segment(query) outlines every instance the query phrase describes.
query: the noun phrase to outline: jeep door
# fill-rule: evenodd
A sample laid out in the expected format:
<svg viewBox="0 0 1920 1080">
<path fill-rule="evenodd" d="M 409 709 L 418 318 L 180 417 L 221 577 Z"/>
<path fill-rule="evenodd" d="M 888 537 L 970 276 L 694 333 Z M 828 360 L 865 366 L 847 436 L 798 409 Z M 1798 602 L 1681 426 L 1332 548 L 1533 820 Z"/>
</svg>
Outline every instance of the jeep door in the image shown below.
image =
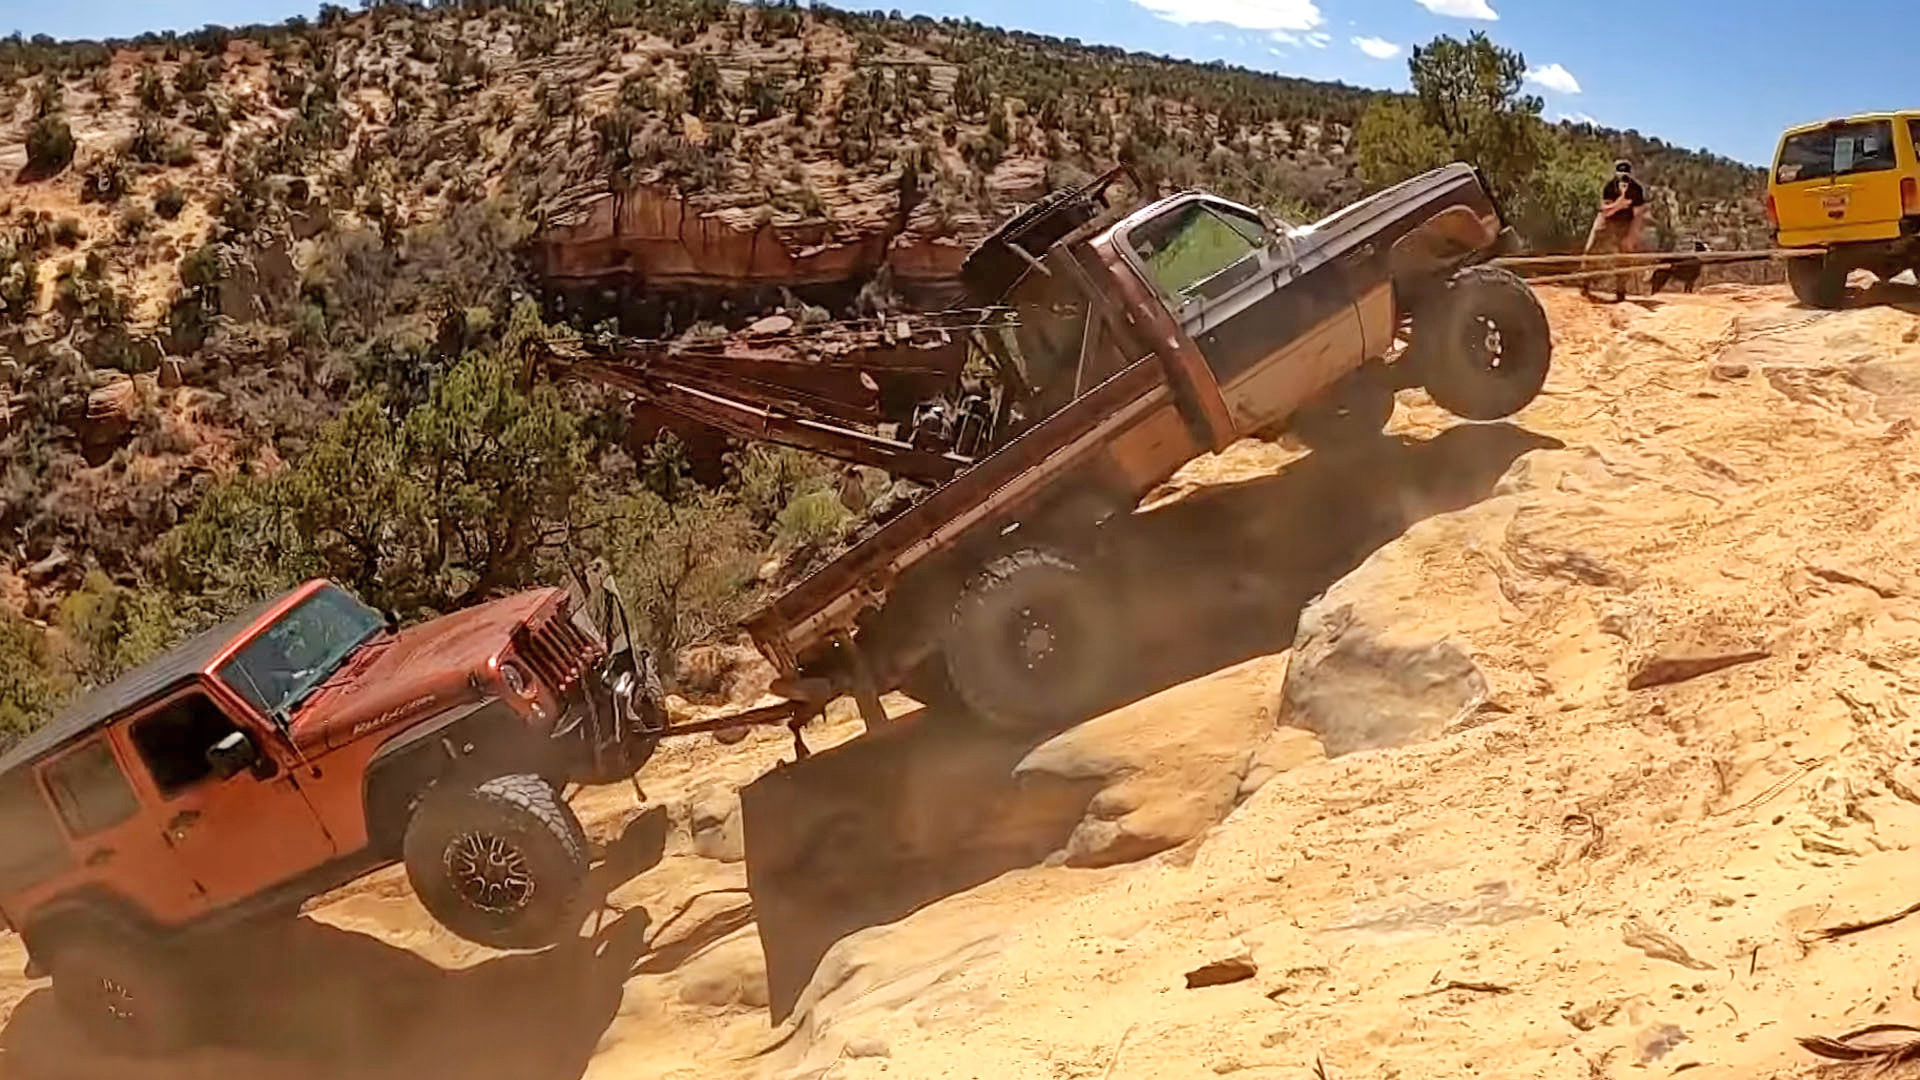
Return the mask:
<svg viewBox="0 0 1920 1080">
<path fill-rule="evenodd" d="M 256 740 L 260 768 L 222 776 L 209 755 L 215 746 L 235 735 L 254 741 L 260 737 L 233 719 L 215 700 L 197 688 L 164 700 L 121 727 L 126 750 L 148 799 L 158 807 L 158 827 L 209 909 L 247 898 L 330 861 L 335 846 L 290 771 L 279 769 Z"/>
<path fill-rule="evenodd" d="M 7 779 L 8 847 L 6 886 L 31 898 L 94 889 L 126 898 L 139 910 L 164 924 L 184 921 L 198 912 L 198 893 L 154 828 L 155 808 L 142 800 L 130 776 L 135 771 L 107 732 L 99 732 L 46 758 L 33 771 Z"/>
<path fill-rule="evenodd" d="M 1156 289 L 1209 362 L 1239 431 L 1247 434 L 1279 422 L 1356 366 L 1366 353 L 1355 306 L 1343 271 L 1306 245 L 1304 258 L 1297 256 L 1292 237 L 1272 235 L 1254 211 L 1208 195 L 1194 194 L 1170 202 L 1159 214 L 1127 227 L 1118 240 L 1126 256 Z"/>
</svg>

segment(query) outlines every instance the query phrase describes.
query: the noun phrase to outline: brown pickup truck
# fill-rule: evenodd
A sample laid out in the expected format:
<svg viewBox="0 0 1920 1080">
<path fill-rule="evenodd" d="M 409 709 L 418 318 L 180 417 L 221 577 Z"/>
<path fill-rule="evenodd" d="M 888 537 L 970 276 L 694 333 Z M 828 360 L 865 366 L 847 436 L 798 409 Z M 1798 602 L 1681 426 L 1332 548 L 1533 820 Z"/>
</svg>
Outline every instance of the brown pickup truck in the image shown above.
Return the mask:
<svg viewBox="0 0 1920 1080">
<path fill-rule="evenodd" d="M 1512 273 L 1483 265 L 1510 236 L 1477 170 L 1458 163 L 1395 186 L 1308 227 L 1293 227 L 1214 195 L 1189 191 L 1128 211 L 1105 206 L 1113 174 L 1084 188 L 1058 194 L 1008 223 L 971 256 L 962 272 L 975 302 L 1017 310 L 1018 328 L 983 337 L 1008 380 L 1020 385 L 1025 418 L 993 409 L 987 422 L 1007 433 L 927 496 L 747 619 L 747 629 L 777 670 L 793 716 L 802 721 L 836 696 L 854 695 L 870 724 L 881 720 L 879 694 L 898 687 L 921 701 L 953 700 L 989 723 L 1047 724 L 1084 716 L 1104 705 L 1114 672 L 1127 663 L 1127 643 L 1108 591 L 1081 571 L 1103 521 L 1124 514 L 1192 457 L 1289 428 L 1315 447 L 1385 426 L 1397 388 L 1421 386 L 1448 411 L 1477 422 L 1510 416 L 1536 398 L 1549 371 L 1552 336 L 1536 296 Z M 779 706 L 741 719 L 775 719 Z"/>
</svg>

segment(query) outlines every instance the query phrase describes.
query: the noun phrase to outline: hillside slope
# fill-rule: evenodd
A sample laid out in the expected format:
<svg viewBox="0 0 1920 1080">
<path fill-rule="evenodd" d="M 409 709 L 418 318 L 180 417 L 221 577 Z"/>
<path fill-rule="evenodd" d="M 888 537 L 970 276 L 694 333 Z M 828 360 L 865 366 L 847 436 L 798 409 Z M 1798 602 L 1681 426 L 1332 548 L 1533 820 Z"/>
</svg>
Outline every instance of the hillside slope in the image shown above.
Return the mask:
<svg viewBox="0 0 1920 1080">
<path fill-rule="evenodd" d="M 1920 650 L 1914 444 L 1920 401 L 1920 293 L 1880 285 L 1874 307 L 1812 314 L 1773 288 L 1719 286 L 1699 296 L 1605 309 L 1549 295 L 1559 349 L 1546 395 L 1510 425 L 1455 426 L 1415 392 L 1403 396 L 1391 439 L 1345 463 L 1249 442 L 1193 464 L 1138 518 L 1144 542 L 1161 552 L 1170 603 L 1135 619 L 1202 645 L 1180 685 L 1036 746 L 1008 744 L 926 715 L 749 783 L 786 755 L 785 738 L 766 732 L 735 748 L 687 744 L 664 754 L 645 778 L 652 810 L 613 788 L 583 796 L 588 824 L 607 844 L 611 911 L 592 950 L 502 958 L 462 945 L 430 925 L 391 872 L 320 905 L 275 957 L 228 1047 L 155 1067 L 103 1061 L 66 1034 L 44 992 L 6 975 L 5 1071 L 15 1077 L 826 1077 L 1008 1077 L 1349 1076 L 1797 1077 L 1810 1065 L 1794 1037 L 1914 1021 L 1920 918 L 1823 939 L 1817 930 L 1900 913 L 1920 887 L 1910 850 L 1920 823 L 1920 734 L 1907 667 Z M 1236 957 L 1250 961 L 1243 981 L 1187 990 L 1184 973 Z M 846 740 L 859 724 L 837 712 L 814 746 Z M 742 828 L 756 887 L 743 894 Z"/>
<path fill-rule="evenodd" d="M 472 354 L 498 358 L 528 304 L 553 328 L 706 335 L 779 307 L 802 320 L 952 303 L 958 262 L 986 228 L 1049 191 L 1126 160 L 1152 189 L 1199 185 L 1303 219 L 1362 195 L 1352 132 L 1373 91 L 1175 61 L 951 22 L 702 0 L 548 6 L 379 4 L 360 14 L 329 7 L 318 21 L 100 45 L 0 41 L 0 538 L 0 670 L 48 668 L 44 654 L 94 653 L 72 604 L 99 610 L 219 607 L 195 590 L 242 574 L 232 565 L 167 574 L 161 543 L 237 477 L 272 477 L 296 466 L 354 399 L 374 404 L 397 423 Z M 1666 231 L 1749 247 L 1761 231 L 1754 170 L 1621 132 L 1584 131 L 1589 150 L 1636 155 L 1659 194 Z M 569 391 L 579 451 L 608 500 L 639 485 L 633 464 L 656 448 L 622 430 L 618 401 Z M 139 657 L 115 646 L 111 657 L 84 656 L 37 698 L 48 702 Z M 184 628 L 95 627 L 94 638 L 154 645 Z M 758 517 L 746 562 L 765 562 L 779 505 Z M 523 558 L 519 577 L 499 589 L 538 580 L 542 559 Z"/>
</svg>

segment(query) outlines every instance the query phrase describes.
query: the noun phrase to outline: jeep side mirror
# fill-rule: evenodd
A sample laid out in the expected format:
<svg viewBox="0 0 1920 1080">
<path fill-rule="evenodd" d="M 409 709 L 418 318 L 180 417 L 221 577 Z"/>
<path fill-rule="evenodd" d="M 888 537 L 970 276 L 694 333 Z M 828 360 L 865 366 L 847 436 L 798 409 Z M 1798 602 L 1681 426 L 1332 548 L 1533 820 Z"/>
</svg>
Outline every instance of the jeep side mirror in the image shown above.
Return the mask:
<svg viewBox="0 0 1920 1080">
<path fill-rule="evenodd" d="M 257 769 L 262 760 L 258 748 L 250 737 L 242 731 L 233 731 L 221 739 L 208 749 L 206 756 L 213 773 L 220 779 L 228 779 L 250 769 Z"/>
</svg>

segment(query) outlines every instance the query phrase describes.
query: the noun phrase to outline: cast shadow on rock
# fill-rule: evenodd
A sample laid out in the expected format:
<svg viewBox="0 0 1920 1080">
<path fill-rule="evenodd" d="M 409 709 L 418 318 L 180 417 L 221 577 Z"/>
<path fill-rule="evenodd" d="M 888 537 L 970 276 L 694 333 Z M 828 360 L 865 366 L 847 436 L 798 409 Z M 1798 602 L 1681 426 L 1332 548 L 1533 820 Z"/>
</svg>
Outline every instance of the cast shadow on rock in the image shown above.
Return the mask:
<svg viewBox="0 0 1920 1080">
<path fill-rule="evenodd" d="M 1036 746 L 1085 717 L 1069 717 L 1035 732 L 1009 733 L 930 709 L 766 775 L 741 792 L 748 875 L 767 963 L 768 988 L 775 1022 L 788 1016 L 830 947 L 859 930 L 891 923 L 928 904 L 1060 852 L 1102 783 L 1016 776 L 1016 768 Z M 1384 437 L 1337 454 L 1313 453 L 1270 476 L 1202 489 L 1116 524 L 1098 573 L 1127 603 L 1134 642 L 1127 667 L 1116 680 L 1113 708 L 1292 644 L 1303 606 L 1417 521 L 1484 500 L 1515 461 L 1528 451 L 1560 447 L 1557 441 L 1508 423 L 1455 426 L 1428 440 Z"/>
</svg>

